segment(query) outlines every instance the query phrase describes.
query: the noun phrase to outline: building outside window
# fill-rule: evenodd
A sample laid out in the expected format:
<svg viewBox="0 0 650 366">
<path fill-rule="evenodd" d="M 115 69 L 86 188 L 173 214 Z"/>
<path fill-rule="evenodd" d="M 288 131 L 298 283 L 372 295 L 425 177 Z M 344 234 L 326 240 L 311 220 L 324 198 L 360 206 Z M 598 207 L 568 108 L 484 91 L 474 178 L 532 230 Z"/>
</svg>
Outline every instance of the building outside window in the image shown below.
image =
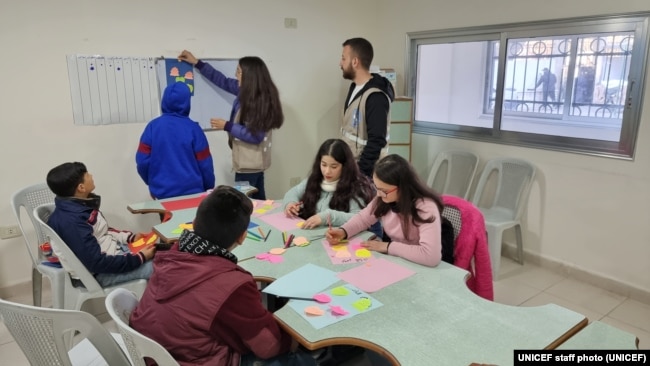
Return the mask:
<svg viewBox="0 0 650 366">
<path fill-rule="evenodd" d="M 632 15 L 555 21 L 414 33 L 409 34 L 409 92 L 415 99 L 415 132 L 559 150 L 632 159 L 639 124 L 648 46 L 648 14 Z"/>
</svg>

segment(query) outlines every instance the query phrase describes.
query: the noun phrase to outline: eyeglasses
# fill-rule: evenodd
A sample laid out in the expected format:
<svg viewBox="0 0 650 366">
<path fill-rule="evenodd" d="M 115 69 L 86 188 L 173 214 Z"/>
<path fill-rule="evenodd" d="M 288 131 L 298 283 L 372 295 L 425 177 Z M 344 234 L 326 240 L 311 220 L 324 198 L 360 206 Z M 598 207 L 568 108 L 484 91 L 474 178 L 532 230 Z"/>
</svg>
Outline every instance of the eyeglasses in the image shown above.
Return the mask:
<svg viewBox="0 0 650 366">
<path fill-rule="evenodd" d="M 391 193 L 397 190 L 398 188 L 397 186 L 391 189 L 386 191 L 378 189 L 377 190 L 377 195 L 380 197 L 384 198 L 388 196 Z"/>
</svg>

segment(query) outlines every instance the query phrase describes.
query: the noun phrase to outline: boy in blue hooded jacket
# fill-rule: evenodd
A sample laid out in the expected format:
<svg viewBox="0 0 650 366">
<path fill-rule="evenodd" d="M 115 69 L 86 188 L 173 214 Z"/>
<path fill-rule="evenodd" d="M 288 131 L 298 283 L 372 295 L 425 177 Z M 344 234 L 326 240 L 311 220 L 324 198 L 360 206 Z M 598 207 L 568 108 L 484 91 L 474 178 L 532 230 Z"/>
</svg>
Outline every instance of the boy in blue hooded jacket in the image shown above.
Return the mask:
<svg viewBox="0 0 650 366">
<path fill-rule="evenodd" d="M 140 176 L 148 186 L 151 196 L 156 199 L 161 199 L 198 193 L 214 188 L 215 180 L 213 161 L 206 136 L 200 125 L 189 118 L 191 100 L 191 95 L 189 87 L 180 81 L 166 87 L 163 94 L 161 106 L 163 114 L 149 122 L 142 134 L 136 155 L 137 170 Z"/>
</svg>

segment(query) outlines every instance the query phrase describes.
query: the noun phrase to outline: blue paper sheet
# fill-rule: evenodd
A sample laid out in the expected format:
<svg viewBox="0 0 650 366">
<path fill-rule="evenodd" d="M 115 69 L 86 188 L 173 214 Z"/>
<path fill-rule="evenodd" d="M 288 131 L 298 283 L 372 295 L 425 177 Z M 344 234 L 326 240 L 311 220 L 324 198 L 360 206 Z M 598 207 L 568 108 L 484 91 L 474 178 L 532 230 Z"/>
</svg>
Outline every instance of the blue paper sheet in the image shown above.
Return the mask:
<svg viewBox="0 0 650 366">
<path fill-rule="evenodd" d="M 287 304 L 316 329 L 320 329 L 324 327 L 383 306 L 383 304 L 363 291 L 349 284 L 345 284 L 322 292 L 330 296 L 332 302 L 324 304 L 313 301 L 297 300 L 293 299 Z M 312 306 L 316 306 L 323 310 L 324 314 L 320 316 L 306 315 L 305 309 Z M 334 315 L 331 310 L 331 306 L 338 306 L 346 311 L 347 315 Z M 348 292 L 344 296 L 340 292 Z M 340 291 L 345 288 L 348 291 Z M 335 289 L 339 291 L 332 291 Z"/>
<path fill-rule="evenodd" d="M 327 288 L 340 280 L 333 271 L 309 263 L 277 279 L 270 285 L 265 288 L 262 292 L 284 297 L 305 297 L 310 298 L 315 294 L 324 289 Z"/>
<path fill-rule="evenodd" d="M 165 68 L 167 80 L 167 86 L 177 82 L 182 82 L 186 84 L 190 89 L 191 95 L 194 95 L 194 75 L 193 66 L 186 62 L 180 61 L 177 59 L 171 59 L 167 58 L 169 59 L 165 59 Z"/>
</svg>

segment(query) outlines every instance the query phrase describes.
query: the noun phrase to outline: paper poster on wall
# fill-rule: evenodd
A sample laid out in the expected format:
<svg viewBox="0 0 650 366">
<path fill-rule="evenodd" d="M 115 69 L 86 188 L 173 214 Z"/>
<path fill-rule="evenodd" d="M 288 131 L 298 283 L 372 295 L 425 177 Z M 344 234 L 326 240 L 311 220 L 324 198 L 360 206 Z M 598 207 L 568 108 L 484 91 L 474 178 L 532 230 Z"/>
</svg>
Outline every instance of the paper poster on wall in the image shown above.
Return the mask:
<svg viewBox="0 0 650 366">
<path fill-rule="evenodd" d="M 165 61 L 165 68 L 167 79 L 167 85 L 177 82 L 182 82 L 188 85 L 192 95 L 194 95 L 194 73 L 193 66 L 189 63 L 180 61 L 177 59 L 166 58 Z"/>
<path fill-rule="evenodd" d="M 102 125 L 122 123 L 147 122 L 160 115 L 160 103 L 157 79 L 156 60 L 152 57 L 129 57 L 73 54 L 66 56 L 67 62 L 74 124 L 79 125 Z"/>
<path fill-rule="evenodd" d="M 193 94 L 191 101 L 190 118 L 199 123 L 204 130 L 212 130 L 210 123 L 210 118 L 218 118 L 229 119 L 233 103 L 236 96 L 221 89 L 203 76 L 200 71 L 187 62 L 180 62 L 174 58 L 166 58 L 164 59 L 159 59 L 156 66 L 160 91 L 162 93 L 169 83 L 180 81 L 187 83 L 191 81 Z M 200 58 L 203 62 L 209 64 L 214 68 L 222 73 L 228 78 L 236 78 L 235 74 L 238 63 L 238 59 L 226 59 Z M 191 80 L 187 79 L 189 75 L 193 78 Z M 176 73 L 175 67 L 179 69 Z"/>
</svg>

